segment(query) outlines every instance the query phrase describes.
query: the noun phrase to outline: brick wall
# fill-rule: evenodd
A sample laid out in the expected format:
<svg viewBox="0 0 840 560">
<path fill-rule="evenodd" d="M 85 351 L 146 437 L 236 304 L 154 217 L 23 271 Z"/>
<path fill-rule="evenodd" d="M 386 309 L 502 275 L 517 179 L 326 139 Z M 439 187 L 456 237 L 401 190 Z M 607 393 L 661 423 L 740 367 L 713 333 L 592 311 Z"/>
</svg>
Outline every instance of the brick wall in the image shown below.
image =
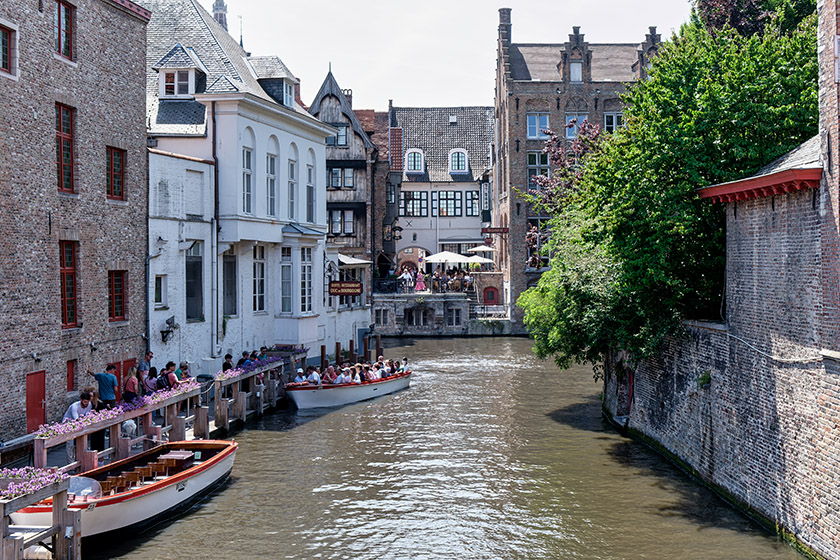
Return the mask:
<svg viewBox="0 0 840 560">
<path fill-rule="evenodd" d="M 73 395 L 67 392 L 65 372 L 68 360 L 78 360 L 75 389 L 93 380 L 82 373 L 88 368 L 102 371 L 106 363 L 134 359 L 142 352 L 146 317 L 144 281 L 147 209 L 145 134 L 145 20 L 105 0 L 78 0 L 75 4 L 73 61 L 54 54 L 53 1 L 0 2 L 0 20 L 17 28 L 19 70 L 15 80 L 0 74 L 0 130 L 0 207 L 3 211 L 0 240 L 0 315 L 5 331 L 0 343 L 0 437 L 8 439 L 25 433 L 26 373 L 46 370 L 46 420 L 60 418 Z M 81 325 L 78 329 L 61 329 L 58 247 L 60 239 L 78 243 L 78 314 Z M 74 108 L 74 195 L 57 193 L 55 134 L 55 107 L 58 102 Z M 106 145 L 126 150 L 125 201 L 108 201 L 105 191 Z M 117 323 L 108 321 L 108 270 L 127 270 L 128 321 Z"/>
</svg>

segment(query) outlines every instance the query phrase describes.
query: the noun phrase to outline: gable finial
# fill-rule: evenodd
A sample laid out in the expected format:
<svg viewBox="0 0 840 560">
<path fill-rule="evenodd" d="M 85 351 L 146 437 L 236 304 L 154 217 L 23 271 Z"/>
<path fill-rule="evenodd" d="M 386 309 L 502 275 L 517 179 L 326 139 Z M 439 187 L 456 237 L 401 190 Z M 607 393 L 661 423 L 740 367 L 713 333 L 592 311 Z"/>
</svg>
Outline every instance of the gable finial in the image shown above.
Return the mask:
<svg viewBox="0 0 840 560">
<path fill-rule="evenodd" d="M 242 17 L 241 15 L 237 17 L 239 17 L 240 29 L 240 47 L 244 49 L 243 32 L 243 24 Z"/>
</svg>

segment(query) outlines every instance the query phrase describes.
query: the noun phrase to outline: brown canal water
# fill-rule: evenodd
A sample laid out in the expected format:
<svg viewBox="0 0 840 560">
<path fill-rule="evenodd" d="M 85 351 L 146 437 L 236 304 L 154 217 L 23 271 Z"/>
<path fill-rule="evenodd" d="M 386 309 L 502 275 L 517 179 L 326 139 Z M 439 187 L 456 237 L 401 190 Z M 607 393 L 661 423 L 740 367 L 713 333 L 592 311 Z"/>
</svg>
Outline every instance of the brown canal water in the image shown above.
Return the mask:
<svg viewBox="0 0 840 560">
<path fill-rule="evenodd" d="M 399 341 L 385 352 L 390 358 L 408 357 L 416 374 L 410 390 L 331 411 L 270 414 L 236 436 L 240 447 L 229 483 L 185 516 L 136 537 L 85 551 L 85 558 L 168 559 L 175 558 L 404 559 L 690 559 L 707 560 L 802 559 L 790 547 L 759 528 L 647 448 L 616 433 L 600 416 L 599 387 L 587 366 L 561 372 L 551 363 L 535 359 L 527 339 L 450 339 Z"/>
</svg>

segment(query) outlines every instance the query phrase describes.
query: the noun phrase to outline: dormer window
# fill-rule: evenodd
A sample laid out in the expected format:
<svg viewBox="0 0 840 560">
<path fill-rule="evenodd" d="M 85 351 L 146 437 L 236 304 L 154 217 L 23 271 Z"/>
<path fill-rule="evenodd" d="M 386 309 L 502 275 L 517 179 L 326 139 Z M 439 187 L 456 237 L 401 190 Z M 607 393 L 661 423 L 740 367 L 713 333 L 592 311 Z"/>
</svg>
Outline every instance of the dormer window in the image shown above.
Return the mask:
<svg viewBox="0 0 840 560">
<path fill-rule="evenodd" d="M 467 163 L 467 152 L 461 149 L 455 149 L 450 152 L 449 161 L 449 173 L 466 173 L 468 168 Z"/>
<path fill-rule="evenodd" d="M 294 97 L 295 99 L 294 90 L 295 88 L 293 83 L 284 80 L 284 105 L 293 109 L 294 105 Z"/>
<path fill-rule="evenodd" d="M 582 70 L 582 61 L 572 61 L 570 64 L 570 83 L 583 83 Z"/>
<path fill-rule="evenodd" d="M 162 85 L 161 92 L 161 97 L 185 97 L 193 95 L 195 92 L 194 70 L 176 70 L 168 71 L 161 71 L 161 79 Z"/>
<path fill-rule="evenodd" d="M 423 152 L 415 149 L 416 150 L 409 150 L 406 154 L 406 171 L 408 172 L 419 173 L 424 171 L 424 161 Z"/>
</svg>

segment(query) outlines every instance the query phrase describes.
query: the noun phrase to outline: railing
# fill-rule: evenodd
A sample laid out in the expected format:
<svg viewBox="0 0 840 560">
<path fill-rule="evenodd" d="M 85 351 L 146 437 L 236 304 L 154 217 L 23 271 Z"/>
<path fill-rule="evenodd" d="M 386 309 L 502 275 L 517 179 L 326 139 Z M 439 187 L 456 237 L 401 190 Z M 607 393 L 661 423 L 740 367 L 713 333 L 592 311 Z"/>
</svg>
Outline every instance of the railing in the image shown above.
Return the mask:
<svg viewBox="0 0 840 560">
<path fill-rule="evenodd" d="M 24 550 L 30 546 L 51 541 L 54 560 L 81 560 L 81 510 L 68 510 L 68 499 L 69 479 L 48 485 L 33 493 L 9 500 L 0 500 L 0 512 L 2 516 L 0 523 L 0 559 L 5 560 L 23 560 Z M 25 526 L 13 525 L 10 517 L 13 513 L 52 497 L 52 525 L 48 527 Z"/>
<path fill-rule="evenodd" d="M 378 279 L 373 281 L 373 293 L 402 293 L 402 281 L 398 279 Z"/>
<path fill-rule="evenodd" d="M 470 305 L 470 312 L 471 318 L 508 318 L 509 305 Z"/>
<path fill-rule="evenodd" d="M 195 437 L 206 437 L 209 433 L 207 408 L 198 406 L 201 389 L 195 388 L 142 408 L 124 412 L 114 417 L 91 424 L 79 431 L 56 435 L 46 438 L 35 437 L 34 442 L 33 460 L 35 467 L 43 468 L 47 466 L 47 449 L 69 442 L 74 442 L 76 453 L 76 460 L 61 468 L 64 472 L 78 469 L 83 472 L 97 468 L 100 459 L 110 458 L 115 455 L 117 460 L 130 456 L 132 446 L 142 442 L 145 449 L 155 446 L 165 433 L 172 442 L 186 439 L 186 426 L 188 422 L 194 422 Z M 109 447 L 101 451 L 87 450 L 89 435 L 102 430 L 109 430 Z M 121 437 L 121 423 L 135 418 L 141 418 L 142 434 L 135 438 Z M 160 409 L 165 409 L 163 425 L 158 427 L 153 421 L 153 414 Z M 186 403 L 184 416 L 178 415 L 182 403 Z M 194 412 L 190 414 L 191 407 Z"/>
<path fill-rule="evenodd" d="M 275 407 L 287 379 L 285 371 L 288 364 L 290 371 L 294 366 L 296 360 L 292 357 L 286 362 L 275 362 L 235 376 L 214 381 L 215 403 L 215 427 L 229 431 L 229 422 L 234 419 L 244 422 L 250 412 L 261 414 L 267 407 Z M 224 389 L 229 388 L 230 396 L 226 398 Z M 247 391 L 243 386 L 243 382 L 248 384 Z"/>
</svg>

